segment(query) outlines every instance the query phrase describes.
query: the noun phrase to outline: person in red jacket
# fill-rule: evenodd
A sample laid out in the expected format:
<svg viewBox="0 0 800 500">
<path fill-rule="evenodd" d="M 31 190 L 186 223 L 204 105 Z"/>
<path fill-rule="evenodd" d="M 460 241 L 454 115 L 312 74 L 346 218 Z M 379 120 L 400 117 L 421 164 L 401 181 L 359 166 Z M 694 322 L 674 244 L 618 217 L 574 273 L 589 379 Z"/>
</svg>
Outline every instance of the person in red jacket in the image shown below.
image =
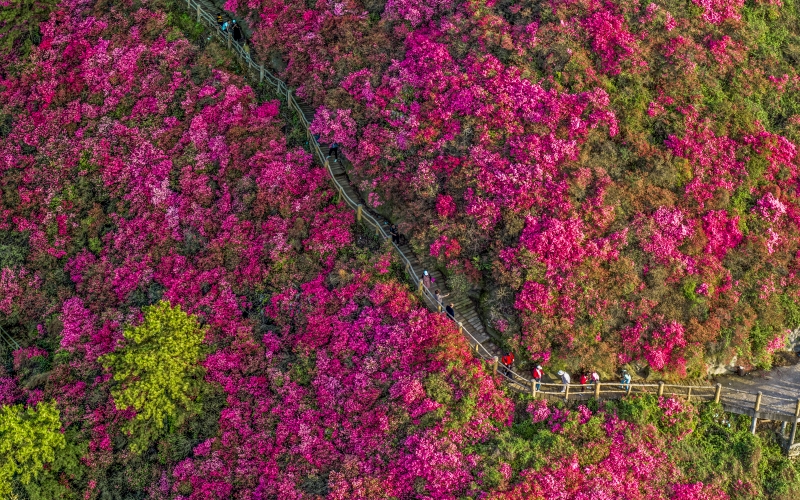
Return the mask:
<svg viewBox="0 0 800 500">
<path fill-rule="evenodd" d="M 581 385 L 584 386 L 588 383 L 589 378 L 586 372 L 582 371 L 581 375 L 579 380 Z M 582 387 L 581 390 L 585 392 L 586 387 Z"/>
<path fill-rule="evenodd" d="M 501 358 L 501 362 L 503 366 L 503 373 L 507 376 L 511 377 L 511 369 L 514 361 L 514 357 L 513 353 L 509 353 L 505 355 Z"/>
<path fill-rule="evenodd" d="M 534 369 L 532 373 L 532 378 L 536 385 L 536 390 L 539 391 L 541 386 L 541 382 L 543 375 L 543 370 L 541 365 L 537 365 Z"/>
</svg>

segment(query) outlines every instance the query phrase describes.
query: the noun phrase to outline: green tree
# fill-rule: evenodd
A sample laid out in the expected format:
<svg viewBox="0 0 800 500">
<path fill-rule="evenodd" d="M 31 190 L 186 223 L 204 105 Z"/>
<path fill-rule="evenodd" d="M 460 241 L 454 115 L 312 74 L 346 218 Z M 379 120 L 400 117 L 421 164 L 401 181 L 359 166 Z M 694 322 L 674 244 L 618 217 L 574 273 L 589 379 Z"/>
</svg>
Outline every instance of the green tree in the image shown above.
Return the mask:
<svg viewBox="0 0 800 500">
<path fill-rule="evenodd" d="M 101 363 L 113 373 L 114 380 L 119 384 L 111 390 L 117 409 L 135 408 L 136 415 L 126 430 L 134 436 L 131 448 L 134 452 L 142 452 L 168 426 L 180 425 L 186 417 L 197 414 L 201 408 L 198 396 L 203 379 L 204 370 L 200 363 L 204 357 L 202 345 L 207 330 L 201 327 L 196 317 L 187 314 L 178 306 L 173 308 L 167 301 L 161 301 L 154 305 L 144 308 L 144 321 L 138 326 L 126 328 L 124 332 L 125 343 L 122 348 L 101 358 Z"/>
<path fill-rule="evenodd" d="M 68 500 L 79 500 L 83 498 L 83 493 L 86 489 L 87 473 L 87 467 L 79 460 L 88 452 L 88 442 L 82 439 L 76 430 L 67 430 L 64 435 L 66 442 L 66 446 L 57 452 L 55 458 L 31 483 L 23 486 L 29 500 L 51 500 L 55 499 Z"/>
<path fill-rule="evenodd" d="M 60 430 L 61 426 L 59 411 L 53 403 L 40 403 L 34 408 L 25 408 L 20 405 L 0 407 L 0 498 L 9 498 L 12 493 L 12 481 L 18 481 L 23 485 L 29 485 L 43 469 L 44 464 L 53 462 L 56 457 L 56 451 L 65 447 L 66 441 Z"/>
</svg>

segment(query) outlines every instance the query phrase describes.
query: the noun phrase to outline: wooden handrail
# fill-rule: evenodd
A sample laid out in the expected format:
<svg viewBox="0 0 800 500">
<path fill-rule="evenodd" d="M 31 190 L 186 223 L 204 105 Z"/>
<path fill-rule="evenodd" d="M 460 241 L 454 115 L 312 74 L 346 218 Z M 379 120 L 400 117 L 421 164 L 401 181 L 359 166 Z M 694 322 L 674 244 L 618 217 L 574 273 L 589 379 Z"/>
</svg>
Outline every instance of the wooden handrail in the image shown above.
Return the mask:
<svg viewBox="0 0 800 500">
<path fill-rule="evenodd" d="M 2 326 L 0 326 L 0 337 L 3 341 L 12 351 L 17 350 L 21 348 L 20 344 L 9 334 L 4 330 Z"/>
<path fill-rule="evenodd" d="M 795 400 L 762 395 L 757 409 L 748 401 L 740 401 L 732 395 L 726 398 L 725 392 L 757 397 L 755 393 L 717 386 L 696 386 L 673 384 L 648 384 L 636 383 L 626 384 L 623 389 L 621 382 L 601 382 L 599 390 L 592 385 L 568 384 L 569 391 L 561 392 L 565 385 L 556 383 L 540 383 L 541 388 L 554 387 L 553 391 L 534 389 L 532 380 L 512 370 L 501 368 L 495 373 L 507 382 L 523 391 L 547 397 L 571 398 L 576 400 L 597 394 L 600 399 L 611 399 L 611 395 L 620 395 L 649 393 L 658 394 L 662 391 L 666 396 L 691 397 L 697 400 L 714 400 L 719 397 L 720 402 L 735 413 L 740 411 L 737 404 L 750 405 L 747 410 L 741 410 L 742 414 L 765 412 L 765 399 L 795 404 Z M 418 287 L 424 303 L 430 308 L 435 310 L 438 304 L 433 294 L 426 287 L 420 286 L 423 280 L 415 272 L 408 257 L 391 239 L 380 222 L 356 200 L 351 199 L 335 176 L 328 161 L 309 128 L 310 124 L 288 86 L 261 63 L 257 64 L 238 42 L 232 40 L 229 34 L 222 32 L 213 16 L 205 11 L 195 0 L 187 0 L 187 7 L 191 13 L 196 10 L 198 21 L 205 20 L 216 36 L 234 50 L 248 68 L 256 72 L 260 81 L 268 81 L 281 96 L 285 96 L 289 107 L 297 113 L 304 128 L 313 154 L 326 169 L 333 184 L 342 200 L 352 209 L 360 214 L 362 222 L 372 227 L 383 240 L 389 240 L 405 268 L 414 287 Z M 459 322 L 459 330 L 466 335 L 474 346 L 474 352 L 479 358 L 490 362 L 496 367 L 495 356 L 476 336 L 465 324 Z M 796 418 L 794 408 L 790 412 L 779 408 L 770 412 L 774 415 L 794 417 L 795 421 L 800 420 L 800 413 Z M 712 391 L 708 395 L 697 391 Z M 800 398 L 796 401 L 800 409 Z"/>
</svg>

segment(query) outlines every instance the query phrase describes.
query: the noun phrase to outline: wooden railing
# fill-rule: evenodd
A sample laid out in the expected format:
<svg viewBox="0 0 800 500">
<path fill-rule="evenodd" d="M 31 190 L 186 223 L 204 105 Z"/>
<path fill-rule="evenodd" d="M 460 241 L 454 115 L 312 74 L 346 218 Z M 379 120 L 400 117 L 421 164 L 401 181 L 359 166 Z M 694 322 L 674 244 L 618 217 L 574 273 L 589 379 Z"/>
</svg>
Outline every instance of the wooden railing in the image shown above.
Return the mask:
<svg viewBox="0 0 800 500">
<path fill-rule="evenodd" d="M 227 33 L 221 31 L 215 17 L 205 11 L 199 3 L 194 0 L 187 0 L 187 6 L 190 12 L 196 13 L 198 22 L 203 22 L 213 30 L 214 35 L 235 52 L 241 61 L 260 83 L 266 81 L 273 86 L 280 95 L 285 97 L 290 108 L 296 112 L 303 126 L 313 153 L 328 172 L 330 179 L 342 200 L 356 212 L 357 220 L 373 228 L 377 236 L 390 242 L 401 260 L 410 279 L 420 293 L 429 307 L 440 310 L 440 306 L 431 291 L 422 285 L 422 279 L 416 273 L 409 259 L 391 239 L 384 224 L 366 210 L 358 201 L 351 198 L 334 175 L 329 162 L 310 130 L 308 121 L 288 86 L 268 70 L 263 63 L 256 63 L 248 52 Z M 476 354 L 483 359 L 492 361 L 495 356 L 488 348 L 478 341 L 476 335 L 462 322 L 458 322 L 459 330 L 468 337 Z M 519 373 L 505 377 L 513 382 L 524 378 Z"/>
<path fill-rule="evenodd" d="M 516 391 L 529 391 L 533 396 L 551 399 L 576 400 L 595 398 L 599 400 L 616 399 L 627 396 L 645 394 L 684 398 L 696 401 L 714 401 L 722 404 L 727 411 L 751 416 L 753 432 L 758 419 L 774 420 L 793 423 L 789 445 L 793 444 L 800 415 L 800 399 L 793 400 L 725 388 L 718 384 L 714 386 L 695 386 L 664 384 L 641 384 L 601 383 L 593 385 L 543 383 L 539 384 L 513 370 L 501 368 L 496 357 L 463 322 L 458 322 L 459 331 L 467 337 L 476 356 L 488 362 L 494 374 L 504 379 Z M 263 63 L 256 63 L 248 52 L 227 33 L 221 31 L 215 18 L 207 12 L 194 0 L 187 0 L 187 6 L 190 12 L 196 12 L 198 22 L 204 21 L 212 30 L 215 36 L 235 52 L 247 69 L 260 83 L 266 81 L 274 87 L 281 96 L 285 96 L 289 107 L 296 112 L 304 128 L 313 153 L 328 172 L 331 180 L 340 197 L 357 215 L 357 220 L 373 228 L 378 236 L 390 242 L 402 262 L 411 281 L 429 308 L 441 311 L 441 305 L 427 288 L 423 286 L 421 276 L 417 275 L 409 259 L 391 239 L 383 224 L 360 204 L 349 196 L 334 175 L 327 158 L 309 129 L 309 123 L 288 86 L 265 67 Z"/>
<path fill-rule="evenodd" d="M 19 343 L 0 326 L 0 338 L 7 346 L 11 351 L 17 350 L 21 347 Z"/>
</svg>

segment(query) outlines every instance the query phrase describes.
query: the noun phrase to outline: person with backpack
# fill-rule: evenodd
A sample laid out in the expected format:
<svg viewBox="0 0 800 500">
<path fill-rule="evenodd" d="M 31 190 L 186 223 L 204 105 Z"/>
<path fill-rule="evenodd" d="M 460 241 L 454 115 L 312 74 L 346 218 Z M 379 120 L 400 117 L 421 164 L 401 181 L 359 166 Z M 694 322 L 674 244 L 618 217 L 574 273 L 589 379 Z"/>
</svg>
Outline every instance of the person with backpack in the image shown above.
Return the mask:
<svg viewBox="0 0 800 500">
<path fill-rule="evenodd" d="M 227 33 L 229 25 L 229 22 L 225 21 L 227 22 L 222 23 L 221 28 L 222 32 Z"/>
<path fill-rule="evenodd" d="M 392 238 L 393 243 L 398 244 L 399 246 L 400 240 L 400 236 L 399 231 L 396 225 L 397 224 L 391 224 L 389 231 L 390 234 Z"/>
<path fill-rule="evenodd" d="M 501 358 L 501 363 L 503 368 L 503 372 L 507 377 L 511 377 L 511 370 L 514 361 L 514 357 L 513 353 L 509 352 Z"/>
<path fill-rule="evenodd" d="M 541 365 L 537 365 L 532 372 L 532 378 L 536 386 L 534 390 L 539 391 L 541 386 L 541 382 L 543 375 L 543 370 Z"/>
<path fill-rule="evenodd" d="M 336 162 L 338 163 L 339 153 L 339 146 L 337 142 L 334 142 L 330 145 L 329 150 L 329 156 L 333 156 L 334 157 Z"/>
<path fill-rule="evenodd" d="M 431 286 L 431 277 L 426 269 L 423 271 L 423 275 L 422 282 L 426 289 L 430 290 Z"/>
<path fill-rule="evenodd" d="M 566 372 L 562 370 L 559 370 L 557 374 L 560 376 L 563 386 L 562 390 L 559 392 L 566 392 L 566 390 L 569 385 L 571 380 L 570 375 Z"/>
</svg>

